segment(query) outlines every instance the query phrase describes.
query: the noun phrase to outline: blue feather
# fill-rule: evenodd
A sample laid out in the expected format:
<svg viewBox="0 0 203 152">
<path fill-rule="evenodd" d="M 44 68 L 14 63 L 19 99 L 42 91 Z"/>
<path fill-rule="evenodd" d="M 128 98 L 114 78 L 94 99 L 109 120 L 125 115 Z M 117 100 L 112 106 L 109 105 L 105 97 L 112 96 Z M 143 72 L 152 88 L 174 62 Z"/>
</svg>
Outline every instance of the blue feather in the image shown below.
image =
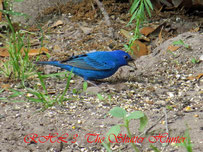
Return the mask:
<svg viewBox="0 0 203 152">
<path fill-rule="evenodd" d="M 90 80 L 101 79 L 109 77 L 115 73 L 118 69 L 119 67 L 124 66 L 128 64 L 128 62 L 132 60 L 131 56 L 127 53 L 123 51 L 119 50 L 109 52 L 105 51 L 95 52 L 88 53 L 83 55 L 73 56 L 66 60 L 62 61 L 46 61 L 36 62 L 36 64 L 43 64 L 56 66 L 66 70 L 71 71 L 77 75 L 81 76 L 82 77 L 86 80 Z"/>
</svg>

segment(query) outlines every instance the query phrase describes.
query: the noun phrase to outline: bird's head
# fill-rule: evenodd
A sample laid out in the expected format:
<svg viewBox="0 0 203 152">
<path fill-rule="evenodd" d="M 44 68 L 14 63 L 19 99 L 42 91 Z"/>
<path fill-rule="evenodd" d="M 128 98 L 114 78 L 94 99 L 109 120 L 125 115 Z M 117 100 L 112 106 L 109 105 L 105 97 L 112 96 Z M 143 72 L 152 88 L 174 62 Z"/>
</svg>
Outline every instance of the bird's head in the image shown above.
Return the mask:
<svg viewBox="0 0 203 152">
<path fill-rule="evenodd" d="M 120 65 L 121 66 L 128 65 L 128 62 L 133 61 L 132 57 L 126 52 L 121 50 L 116 50 L 111 52 L 115 55 L 113 56 L 117 56 L 115 57 L 117 58 Z"/>
</svg>

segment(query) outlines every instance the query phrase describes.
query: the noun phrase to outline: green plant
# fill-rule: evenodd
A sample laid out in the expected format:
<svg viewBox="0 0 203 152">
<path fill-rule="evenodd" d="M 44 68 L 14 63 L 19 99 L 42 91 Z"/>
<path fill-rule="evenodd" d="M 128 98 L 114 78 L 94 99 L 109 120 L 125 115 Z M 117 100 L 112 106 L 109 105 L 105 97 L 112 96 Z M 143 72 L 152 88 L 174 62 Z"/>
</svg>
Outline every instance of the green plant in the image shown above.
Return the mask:
<svg viewBox="0 0 203 152">
<path fill-rule="evenodd" d="M 155 151 L 153 152 L 161 152 L 158 148 L 152 145 L 149 146 Z"/>
<path fill-rule="evenodd" d="M 179 41 L 175 41 L 174 40 L 173 45 L 179 45 L 184 46 L 184 47 L 189 49 L 191 47 L 189 45 L 184 43 L 183 40 L 177 40 Z"/>
<path fill-rule="evenodd" d="M 98 99 L 102 101 L 103 99 L 104 101 L 104 97 L 100 94 L 98 93 L 97 95 Z"/>
<path fill-rule="evenodd" d="M 191 61 L 193 64 L 198 64 L 200 61 L 194 58 L 192 58 Z"/>
<path fill-rule="evenodd" d="M 27 49 L 24 48 L 24 34 L 22 37 L 21 34 L 18 32 L 12 32 L 12 34 L 8 43 L 9 49 L 8 47 L 9 59 L 5 62 L 3 62 L 3 66 L 0 69 L 0 73 L 1 73 L 6 77 L 13 78 L 11 79 L 17 80 L 21 80 L 22 83 L 24 87 L 24 83 L 25 81 L 29 76 L 33 75 L 34 67 L 33 63 L 30 62 L 28 52 L 29 48 Z M 8 25 L 12 26 L 11 24 Z"/>
<path fill-rule="evenodd" d="M 126 25 L 130 25 L 134 19 L 135 21 L 136 19 L 136 26 L 133 33 L 134 33 L 133 36 L 129 42 L 129 45 L 124 45 L 124 46 L 127 50 L 127 51 L 131 50 L 131 46 L 133 45 L 133 42 L 141 37 L 140 30 L 140 26 L 142 25 L 146 18 L 146 16 L 145 9 L 150 17 L 151 17 L 151 12 L 149 11 L 154 9 L 153 8 L 152 4 L 150 0 L 134 0 L 130 9 L 130 14 L 131 12 L 132 16 L 128 24 Z"/>
<path fill-rule="evenodd" d="M 52 106 L 57 103 L 61 105 L 62 104 L 64 100 L 70 100 L 64 97 L 69 87 L 72 74 L 72 71 L 67 78 L 67 81 L 66 86 L 62 94 L 59 94 L 55 97 L 53 97 L 50 95 L 49 94 L 46 87 L 43 76 L 39 73 L 38 72 L 38 77 L 40 81 L 40 85 L 42 86 L 43 91 L 40 91 L 38 87 L 37 89 L 26 88 L 26 91 L 24 92 L 19 91 L 12 89 L 9 90 L 14 93 L 7 98 L 12 98 L 24 95 L 28 101 L 39 103 L 42 103 L 43 105 L 43 110 L 44 110 Z M 24 102 L 26 101 L 12 100 L 12 102 Z M 47 76 L 48 75 L 44 76 L 47 77 Z"/>
<path fill-rule="evenodd" d="M 30 43 L 29 42 L 29 37 L 27 40 L 27 48 L 23 47 L 26 45 L 24 44 L 25 38 L 25 34 L 23 34 L 15 30 L 10 18 L 9 15 L 23 15 L 16 12 L 12 11 L 9 6 L 10 1 L 6 0 L 3 4 L 6 9 L 7 10 L 0 10 L 2 13 L 6 15 L 6 18 L 8 22 L 8 25 L 11 31 L 11 33 L 10 34 L 8 30 L 8 38 L 9 36 L 8 45 L 7 43 L 8 47 L 9 59 L 5 62 L 4 62 L 2 67 L 0 67 L 0 73 L 7 77 L 17 80 L 21 80 L 23 87 L 25 81 L 29 76 L 33 75 L 34 65 L 30 62 L 28 54 L 29 50 Z"/>
<path fill-rule="evenodd" d="M 192 152 L 193 143 L 192 145 L 191 140 L 189 132 L 189 127 L 185 132 L 184 137 L 186 137 L 186 139 L 182 142 L 176 144 L 177 146 L 186 147 L 184 148 L 188 151 L 186 152 Z"/>
<path fill-rule="evenodd" d="M 48 109 L 46 108 L 53 106 L 55 103 L 62 104 L 65 99 L 64 97 L 69 87 L 72 73 L 70 73 L 67 79 L 66 87 L 65 88 L 62 94 L 57 95 L 55 98 L 53 98 L 49 95 L 45 84 L 43 78 L 40 74 L 39 72 L 38 75 L 38 76 L 40 80 L 41 85 L 43 89 L 43 92 L 35 90 L 28 88 L 28 92 L 26 93 L 29 93 L 37 98 L 29 97 L 25 97 L 29 100 L 33 102 L 38 102 L 43 103 L 44 107 L 44 109 Z"/>
<path fill-rule="evenodd" d="M 123 124 L 118 124 L 111 127 L 106 136 L 106 138 L 105 142 L 102 142 L 103 146 L 105 147 L 107 151 L 111 151 L 110 146 L 109 136 L 112 134 L 116 136 L 118 136 L 121 130 L 121 127 L 125 127 L 127 131 L 127 134 L 129 138 L 132 138 L 132 133 L 130 131 L 129 126 L 130 120 L 134 119 L 138 119 L 140 120 L 140 124 L 139 131 L 143 131 L 146 126 L 148 121 L 147 117 L 144 113 L 140 111 L 136 111 L 131 113 L 128 113 L 123 109 L 119 107 L 114 107 L 114 108 L 110 110 L 109 114 L 113 116 L 113 117 L 122 118 L 123 120 Z M 133 149 L 137 152 L 139 151 L 134 142 L 131 142 Z"/>
<path fill-rule="evenodd" d="M 88 85 L 87 81 L 84 81 L 83 86 L 83 91 L 86 91 L 88 86 Z"/>
</svg>

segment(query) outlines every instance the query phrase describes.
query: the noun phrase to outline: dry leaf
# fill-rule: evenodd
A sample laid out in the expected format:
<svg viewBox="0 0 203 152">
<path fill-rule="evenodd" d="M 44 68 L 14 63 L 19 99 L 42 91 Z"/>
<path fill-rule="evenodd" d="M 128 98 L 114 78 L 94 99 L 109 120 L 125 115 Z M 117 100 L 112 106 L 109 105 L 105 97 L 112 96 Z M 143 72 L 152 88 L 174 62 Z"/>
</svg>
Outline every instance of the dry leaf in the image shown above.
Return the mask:
<svg viewBox="0 0 203 152">
<path fill-rule="evenodd" d="M 173 51 L 172 52 L 177 50 L 181 47 L 179 46 L 169 45 L 171 46 L 168 46 L 167 50 L 169 51 Z"/>
<path fill-rule="evenodd" d="M 120 31 L 123 36 L 125 36 L 129 41 L 133 36 L 133 34 L 130 34 L 132 33 L 123 29 L 120 30 L 122 31 Z M 150 39 L 143 35 L 140 37 L 140 40 L 143 40 L 149 42 L 150 40 Z"/>
<path fill-rule="evenodd" d="M 64 24 L 62 20 L 59 20 L 55 22 L 51 27 L 52 28 L 56 28 L 54 27 L 60 26 Z"/>
<path fill-rule="evenodd" d="M 190 76 L 186 78 L 189 80 L 195 80 L 193 79 L 199 80 L 203 75 L 203 73 L 201 73 L 195 76 Z"/>
<path fill-rule="evenodd" d="M 200 29 L 200 27 L 198 27 L 191 29 L 190 32 L 198 32 Z"/>
<path fill-rule="evenodd" d="M 143 27 L 140 31 L 140 33 L 146 36 L 147 36 L 152 33 L 155 29 L 156 28 L 148 27 Z"/>
<path fill-rule="evenodd" d="M 38 55 L 44 53 L 48 53 L 48 49 L 44 47 L 36 49 L 30 49 L 28 53 L 29 56 L 33 56 Z M 24 48 L 20 50 L 22 51 L 21 52 L 24 52 Z M 25 53 L 23 53 L 23 54 L 24 54 Z"/>
<path fill-rule="evenodd" d="M 133 43 L 132 47 L 131 48 L 133 51 L 133 55 L 137 58 L 141 57 L 141 56 L 149 54 L 149 52 L 147 46 L 143 43 L 138 40 L 135 40 Z"/>
<path fill-rule="evenodd" d="M 30 49 L 28 53 L 29 56 L 32 56 L 44 53 L 48 53 L 48 49 L 44 47 L 37 49 Z M 8 49 L 6 48 L 0 48 L 0 56 L 4 57 L 8 57 L 9 55 Z M 24 49 L 26 52 L 26 48 L 22 48 L 21 51 L 21 52 L 24 56 Z"/>
<path fill-rule="evenodd" d="M 9 54 L 7 48 L 0 48 L 0 56 L 5 57 L 9 56 Z"/>
<path fill-rule="evenodd" d="M 162 35 L 163 25 L 161 29 L 158 37 L 159 37 L 159 43 L 160 45 L 163 41 Z"/>
<path fill-rule="evenodd" d="M 7 90 L 10 88 L 11 88 L 10 84 L 3 84 L 2 83 L 1 88 Z"/>
<path fill-rule="evenodd" d="M 134 36 L 131 34 L 132 33 L 123 29 L 120 30 L 120 31 L 123 36 L 124 36 L 129 40 Z"/>
<path fill-rule="evenodd" d="M 138 40 L 136 40 L 133 42 L 133 46 L 132 44 L 131 48 L 133 51 L 133 56 L 136 56 L 134 57 L 139 58 L 141 56 L 149 54 L 149 52 L 147 46 L 143 43 Z M 122 31 L 120 31 L 122 35 L 124 35 L 127 39 L 131 39 L 132 37 L 131 32 L 129 32 L 123 29 L 120 30 Z"/>
</svg>

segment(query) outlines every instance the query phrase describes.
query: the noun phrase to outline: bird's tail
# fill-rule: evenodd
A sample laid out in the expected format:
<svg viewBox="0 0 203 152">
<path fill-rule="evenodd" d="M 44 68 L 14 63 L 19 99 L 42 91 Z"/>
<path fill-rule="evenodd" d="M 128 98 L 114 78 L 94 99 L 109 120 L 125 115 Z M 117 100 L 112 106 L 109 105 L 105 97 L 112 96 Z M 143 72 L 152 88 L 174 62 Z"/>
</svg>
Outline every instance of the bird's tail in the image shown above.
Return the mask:
<svg viewBox="0 0 203 152">
<path fill-rule="evenodd" d="M 49 65 L 59 66 L 60 65 L 59 61 L 39 61 L 37 62 L 33 62 L 36 64 Z"/>
<path fill-rule="evenodd" d="M 41 61 L 37 62 L 33 62 L 36 64 L 47 65 L 51 65 L 62 68 L 63 69 L 67 69 L 65 70 L 71 71 L 73 67 L 70 66 L 65 64 L 61 64 L 61 62 L 59 61 Z"/>
</svg>

